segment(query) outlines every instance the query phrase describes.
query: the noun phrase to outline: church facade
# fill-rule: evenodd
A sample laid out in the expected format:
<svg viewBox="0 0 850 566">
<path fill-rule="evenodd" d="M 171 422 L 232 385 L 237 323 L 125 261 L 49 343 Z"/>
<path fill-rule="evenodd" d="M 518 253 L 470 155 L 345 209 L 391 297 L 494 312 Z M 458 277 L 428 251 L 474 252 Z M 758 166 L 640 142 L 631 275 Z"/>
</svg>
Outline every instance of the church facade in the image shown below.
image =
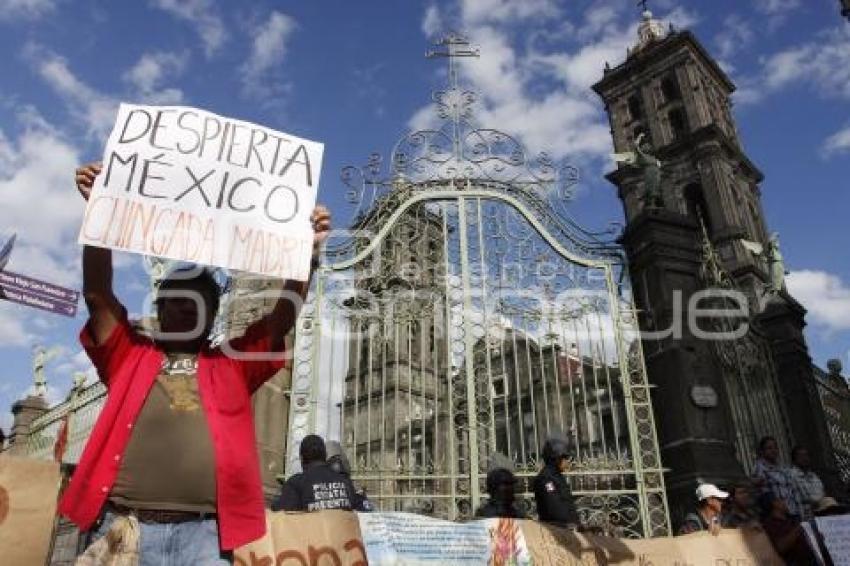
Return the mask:
<svg viewBox="0 0 850 566">
<path fill-rule="evenodd" d="M 623 205 L 626 225 L 621 241 L 628 257 L 633 289 L 644 334 L 644 352 L 653 394 L 662 460 L 667 469 L 666 482 L 673 521 L 693 503 L 693 491 L 699 481 L 730 485 L 750 474 L 761 436 L 775 436 L 788 463 L 793 445 L 805 445 L 816 458 L 816 468 L 833 493 L 843 493 L 803 331 L 805 310 L 788 292 L 783 283 L 784 270 L 776 237 L 770 234 L 761 202 L 762 171 L 747 156 L 735 124 L 730 97 L 736 86 L 691 32 L 668 29 L 646 12 L 640 25 L 638 42 L 619 66 L 607 68 L 593 88 L 605 103 L 616 153 L 629 154 L 641 143 L 657 168 L 652 177 L 642 168 L 623 163 L 607 175 Z M 704 308 L 731 309 L 720 323 L 677 326 L 676 320 L 694 320 L 695 310 Z M 706 340 L 704 333 L 720 331 Z"/>
</svg>

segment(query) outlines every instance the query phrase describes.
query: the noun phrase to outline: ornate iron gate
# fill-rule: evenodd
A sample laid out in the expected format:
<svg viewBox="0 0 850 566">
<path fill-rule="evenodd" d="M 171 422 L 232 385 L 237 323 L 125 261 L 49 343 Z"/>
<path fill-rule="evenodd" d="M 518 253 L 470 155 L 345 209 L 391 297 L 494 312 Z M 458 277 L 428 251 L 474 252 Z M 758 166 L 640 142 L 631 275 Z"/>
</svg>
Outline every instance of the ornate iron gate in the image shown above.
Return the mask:
<svg viewBox="0 0 850 566">
<path fill-rule="evenodd" d="M 533 512 L 528 481 L 541 467 L 541 448 L 548 435 L 567 437 L 574 451 L 569 475 L 584 522 L 603 525 L 624 536 L 666 535 L 669 525 L 662 473 L 634 307 L 627 289 L 622 254 L 609 233 L 590 234 L 573 221 L 566 210 L 578 174 L 573 167 L 557 164 L 544 155 L 528 159 L 523 146 L 506 134 L 470 124 L 475 95 L 457 86 L 456 57 L 476 54 L 462 38 L 452 36 L 440 42 L 449 61 L 450 87 L 434 95 L 441 127 L 408 134 L 395 147 L 387 173 L 376 155 L 365 166 L 342 171 L 350 202 L 360 206 L 349 233 L 332 238 L 299 324 L 293 373 L 287 472 L 297 470 L 297 444 L 309 431 L 340 440 L 352 464 L 353 476 L 381 509 L 420 512 L 453 519 L 470 518 L 481 500 L 488 467 L 511 466 L 523 482 L 524 502 Z"/>
</svg>

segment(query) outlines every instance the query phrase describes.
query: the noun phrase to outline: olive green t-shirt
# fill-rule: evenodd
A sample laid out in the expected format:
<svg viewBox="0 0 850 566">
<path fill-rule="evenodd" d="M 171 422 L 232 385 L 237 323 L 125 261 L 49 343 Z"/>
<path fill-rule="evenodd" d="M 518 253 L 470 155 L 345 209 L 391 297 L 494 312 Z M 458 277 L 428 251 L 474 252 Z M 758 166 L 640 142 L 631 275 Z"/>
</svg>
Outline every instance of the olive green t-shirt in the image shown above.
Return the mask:
<svg viewBox="0 0 850 566">
<path fill-rule="evenodd" d="M 197 356 L 180 355 L 167 357 L 137 419 L 110 496 L 111 501 L 131 508 L 214 513 L 216 508 L 216 493 L 214 453 L 206 418 L 199 395 L 196 376 Z"/>
</svg>

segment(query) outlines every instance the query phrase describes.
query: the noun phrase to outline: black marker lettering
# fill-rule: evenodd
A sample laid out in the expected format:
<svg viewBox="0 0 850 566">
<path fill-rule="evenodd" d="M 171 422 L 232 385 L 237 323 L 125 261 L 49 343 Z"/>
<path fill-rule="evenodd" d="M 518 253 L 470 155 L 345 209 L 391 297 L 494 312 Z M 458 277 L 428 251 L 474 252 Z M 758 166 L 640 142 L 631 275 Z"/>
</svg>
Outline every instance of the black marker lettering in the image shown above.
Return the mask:
<svg viewBox="0 0 850 566">
<path fill-rule="evenodd" d="M 166 128 L 161 125 L 161 119 L 163 114 L 168 113 L 175 112 L 175 109 L 165 109 L 157 111 L 151 130 L 150 139 L 150 143 L 152 147 L 163 150 L 171 151 L 173 148 L 157 145 L 157 141 L 156 138 L 158 130 Z"/>
<path fill-rule="evenodd" d="M 123 160 L 120 155 L 113 151 L 110 156 L 104 181 L 104 186 L 108 187 L 112 172 L 113 162 L 117 160 L 120 164 L 125 165 L 132 163 L 130 174 L 128 178 L 126 187 L 124 191 L 129 192 L 132 182 L 137 162 L 138 154 L 135 153 L 130 155 L 126 160 Z"/>
<path fill-rule="evenodd" d="M 228 205 L 230 209 L 240 212 L 246 212 L 254 209 L 256 205 L 252 204 L 244 207 L 239 207 L 234 204 L 234 196 L 238 188 L 250 181 L 256 183 L 258 187 L 262 185 L 259 180 L 251 177 L 247 177 L 234 183 L 230 190 L 228 197 Z"/>
<path fill-rule="evenodd" d="M 166 195 L 161 195 L 149 194 L 144 191 L 148 180 L 163 180 L 165 177 L 149 175 L 149 170 L 152 165 L 158 165 L 170 167 L 173 165 L 163 161 L 159 161 L 166 155 L 162 153 L 155 156 L 151 159 L 145 159 L 142 170 L 139 188 L 139 193 L 140 195 L 152 198 L 166 198 Z"/>
<path fill-rule="evenodd" d="M 211 203 L 203 189 L 202 183 L 214 173 L 216 169 L 212 169 L 200 178 L 196 177 L 193 171 L 189 167 L 185 167 L 186 171 L 193 180 L 193 184 L 186 190 L 175 198 L 175 202 L 179 201 L 186 195 L 194 189 L 197 188 L 204 200 L 207 206 L 211 206 Z"/>
<path fill-rule="evenodd" d="M 184 125 L 183 120 L 186 115 L 198 117 L 197 113 L 190 111 L 185 111 L 178 116 L 177 125 L 182 129 L 192 133 L 195 139 L 195 145 L 188 149 L 184 149 L 179 142 L 176 144 L 177 150 L 184 154 L 192 153 L 197 149 L 201 142 L 200 134 L 194 129 L 191 128 Z"/>
<path fill-rule="evenodd" d="M 284 223 L 288 222 L 296 216 L 299 208 L 298 197 L 297 193 L 291 188 L 284 185 L 278 185 L 271 189 L 266 198 L 264 208 L 267 218 L 275 222 Z M 271 199 L 278 190 L 284 190 L 290 192 L 294 201 L 293 208 L 291 215 L 287 217 L 280 217 L 280 218 L 272 216 L 271 211 Z"/>
<path fill-rule="evenodd" d="M 252 154 L 256 156 L 260 171 L 264 173 L 265 172 L 261 156 L 256 148 L 266 142 L 269 136 L 265 130 L 252 129 L 249 144 L 249 148 L 246 154 L 246 161 L 244 167 L 246 168 L 250 167 Z M 255 134 L 262 134 L 262 140 L 256 143 L 255 142 Z"/>
<path fill-rule="evenodd" d="M 121 134 L 117 143 L 121 144 L 124 143 L 129 143 L 140 139 L 145 136 L 151 125 L 152 117 L 143 109 L 133 109 L 128 115 Z M 125 139 L 129 128 L 134 116 L 143 115 L 146 119 L 144 129 L 133 137 Z"/>
<path fill-rule="evenodd" d="M 208 116 L 204 120 L 203 132 L 199 146 L 198 156 L 202 158 L 206 143 L 206 142 L 215 139 L 221 130 L 221 125 L 215 117 Z M 215 125 L 215 132 L 208 136 L 211 123 Z"/>
</svg>

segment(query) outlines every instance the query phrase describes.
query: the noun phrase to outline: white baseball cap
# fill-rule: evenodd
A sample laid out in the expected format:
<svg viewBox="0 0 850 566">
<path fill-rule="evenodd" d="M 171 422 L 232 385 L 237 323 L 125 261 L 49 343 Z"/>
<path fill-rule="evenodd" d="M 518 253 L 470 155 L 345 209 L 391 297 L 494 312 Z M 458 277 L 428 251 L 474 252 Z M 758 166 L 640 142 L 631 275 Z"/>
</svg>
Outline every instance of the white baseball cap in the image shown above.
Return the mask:
<svg viewBox="0 0 850 566">
<path fill-rule="evenodd" d="M 699 501 L 702 501 L 710 497 L 713 497 L 721 499 L 726 499 L 729 495 L 729 493 L 721 490 L 714 484 L 700 484 L 696 490 L 696 496 Z"/>
</svg>

